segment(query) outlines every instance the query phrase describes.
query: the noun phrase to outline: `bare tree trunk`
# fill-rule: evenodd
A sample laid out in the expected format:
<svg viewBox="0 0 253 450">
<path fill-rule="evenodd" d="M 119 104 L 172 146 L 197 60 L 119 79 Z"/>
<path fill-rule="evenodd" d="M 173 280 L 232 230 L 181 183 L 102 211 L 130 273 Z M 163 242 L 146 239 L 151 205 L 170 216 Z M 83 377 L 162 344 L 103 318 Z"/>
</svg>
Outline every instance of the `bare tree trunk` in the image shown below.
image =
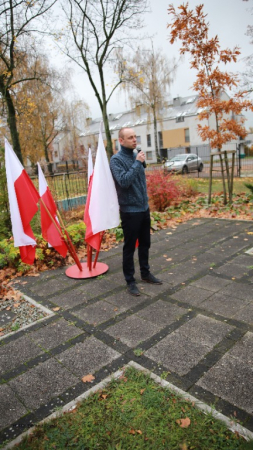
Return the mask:
<svg viewBox="0 0 253 450">
<path fill-rule="evenodd" d="M 157 125 L 157 121 L 155 108 L 153 108 L 154 125 L 154 135 L 155 145 L 155 149 L 157 160 L 157 162 L 160 162 L 161 159 L 160 156 L 158 142 L 158 138 Z"/>
<path fill-rule="evenodd" d="M 219 154 L 221 169 L 222 177 L 223 189 L 224 197 L 224 201 L 223 202 L 225 206 L 227 203 L 226 185 L 225 178 L 223 163 L 222 154 L 220 152 L 220 148 L 219 150 Z"/>
<path fill-rule="evenodd" d="M 22 165 L 23 163 L 24 165 L 20 146 L 19 135 L 17 127 L 16 115 L 14 106 L 10 93 L 8 89 L 4 89 L 4 93 L 0 87 L 0 90 L 5 100 L 5 101 L 7 108 L 7 120 L 11 135 L 12 143 L 14 152 L 15 152 L 19 159 Z"/>
<path fill-rule="evenodd" d="M 107 144 L 106 146 L 107 154 L 109 158 L 113 155 L 113 149 L 111 135 L 109 127 L 109 123 L 108 116 L 106 111 L 105 109 L 105 113 L 103 110 L 103 119 L 105 131 Z"/>
<path fill-rule="evenodd" d="M 208 204 L 212 203 L 211 202 L 212 185 L 212 180 L 213 164 L 213 156 L 214 155 L 210 154 L 210 162 L 209 179 L 209 187 Z"/>
</svg>

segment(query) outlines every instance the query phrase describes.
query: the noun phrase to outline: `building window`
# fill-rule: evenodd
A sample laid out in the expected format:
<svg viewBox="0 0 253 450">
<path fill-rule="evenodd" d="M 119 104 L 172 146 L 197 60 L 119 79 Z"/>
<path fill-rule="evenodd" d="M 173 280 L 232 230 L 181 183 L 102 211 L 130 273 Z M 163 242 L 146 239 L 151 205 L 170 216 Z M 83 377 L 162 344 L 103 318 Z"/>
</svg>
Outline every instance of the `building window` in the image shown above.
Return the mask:
<svg viewBox="0 0 253 450">
<path fill-rule="evenodd" d="M 185 137 L 185 142 L 190 142 L 190 136 L 189 129 L 184 129 Z"/>
<path fill-rule="evenodd" d="M 176 123 L 183 122 L 184 122 L 184 116 L 180 116 L 176 118 Z"/>
<path fill-rule="evenodd" d="M 152 160 L 153 158 L 152 151 L 147 151 L 146 154 L 146 160 Z"/>
<path fill-rule="evenodd" d="M 163 148 L 163 136 L 161 131 L 159 131 L 158 134 L 158 139 L 159 149 Z"/>
<path fill-rule="evenodd" d="M 151 134 L 148 134 L 147 137 L 147 147 L 151 147 Z"/>
<path fill-rule="evenodd" d="M 58 157 L 58 152 L 56 151 L 54 151 L 54 157 Z"/>
<path fill-rule="evenodd" d="M 141 144 L 141 136 L 136 136 L 137 144 Z"/>
</svg>

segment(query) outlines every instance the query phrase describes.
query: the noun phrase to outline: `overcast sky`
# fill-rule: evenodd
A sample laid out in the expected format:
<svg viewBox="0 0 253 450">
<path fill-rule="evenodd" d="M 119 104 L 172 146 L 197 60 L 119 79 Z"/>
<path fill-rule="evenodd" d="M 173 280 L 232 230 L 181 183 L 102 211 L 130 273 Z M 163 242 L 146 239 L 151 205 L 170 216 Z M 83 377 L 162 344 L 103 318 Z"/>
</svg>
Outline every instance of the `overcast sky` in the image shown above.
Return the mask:
<svg viewBox="0 0 253 450">
<path fill-rule="evenodd" d="M 253 0 L 244 1 L 240 0 L 188 0 L 191 10 L 197 5 L 204 3 L 204 11 L 207 15 L 207 19 L 210 25 L 209 30 L 209 38 L 213 37 L 217 34 L 219 38 L 221 49 L 232 48 L 235 46 L 239 46 L 241 50 L 238 63 L 229 65 L 229 70 L 235 72 L 243 72 L 246 66 L 243 58 L 248 56 L 253 53 L 253 44 L 250 44 L 250 38 L 246 36 L 247 26 L 253 24 Z M 155 48 L 160 48 L 171 58 L 179 56 L 180 42 L 171 45 L 169 42 L 169 30 L 167 27 L 170 17 L 167 12 L 170 2 L 177 8 L 184 1 L 180 0 L 150 0 L 150 6 L 151 12 L 146 14 L 145 21 L 148 33 L 154 35 L 154 39 Z M 196 78 L 196 71 L 190 68 L 189 60 L 186 57 L 177 71 L 174 82 L 171 87 L 171 97 L 184 96 L 193 94 L 191 87 Z M 85 75 L 80 69 L 76 68 L 73 80 L 78 95 L 84 99 L 89 105 L 93 118 L 101 116 L 99 106 L 93 92 Z M 115 92 L 108 106 L 108 113 L 115 113 L 123 111 L 129 107 L 123 95 L 120 95 Z M 253 126 L 253 114 L 248 115 L 247 126 Z M 225 70 L 228 66 L 223 66 Z"/>
</svg>

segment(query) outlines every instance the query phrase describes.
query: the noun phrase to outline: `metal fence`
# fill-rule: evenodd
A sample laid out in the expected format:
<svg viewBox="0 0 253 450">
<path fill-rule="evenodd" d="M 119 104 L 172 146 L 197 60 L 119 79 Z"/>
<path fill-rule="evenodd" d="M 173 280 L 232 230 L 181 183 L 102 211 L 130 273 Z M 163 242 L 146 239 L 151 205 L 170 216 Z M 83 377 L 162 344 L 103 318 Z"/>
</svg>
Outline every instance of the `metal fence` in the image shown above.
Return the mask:
<svg viewBox="0 0 253 450">
<path fill-rule="evenodd" d="M 81 205 L 85 205 L 88 190 L 87 175 L 87 167 L 81 168 L 84 162 L 72 161 L 66 161 L 58 164 L 54 173 L 49 174 L 49 167 L 44 167 L 45 176 L 51 192 L 60 210 L 69 210 Z M 235 144 L 228 144 L 223 146 L 223 150 L 236 150 L 236 157 L 234 177 L 253 177 L 253 154 L 243 152 L 239 145 Z M 202 145 L 198 146 L 191 146 L 187 147 L 187 153 L 195 153 L 203 160 L 204 168 L 202 172 L 192 172 L 187 176 L 205 178 L 209 178 L 210 160 L 210 154 L 211 150 L 209 145 Z M 186 153 L 186 147 L 174 147 L 176 148 L 163 149 L 163 157 L 169 159 L 178 154 Z M 214 157 L 213 177 L 220 178 L 221 176 L 219 157 Z M 147 164 L 147 171 L 157 170 L 162 168 L 162 164 Z M 38 175 L 31 175 L 35 185 L 38 190 Z M 231 158 L 231 153 L 229 153 L 227 158 Z M 57 170 L 61 170 L 61 173 L 57 173 Z"/>
<path fill-rule="evenodd" d="M 235 150 L 235 162 L 234 177 L 253 177 L 253 156 L 250 151 L 246 150 L 244 153 L 244 148 L 240 144 L 235 143 L 231 143 L 223 145 L 222 150 L 227 150 L 228 151 Z M 200 177 L 204 178 L 209 177 L 210 163 L 210 159 L 211 149 L 209 145 L 205 145 L 184 147 L 178 147 L 167 149 L 167 159 L 169 159 L 176 155 L 186 153 L 195 153 L 202 159 L 204 166 L 203 172 L 192 172 L 190 176 Z M 221 178 L 221 169 L 219 160 L 219 156 L 215 156 L 214 159 L 213 173 L 213 177 Z M 231 167 L 231 153 L 227 154 Z"/>
<path fill-rule="evenodd" d="M 86 201 L 88 187 L 87 184 L 87 171 L 79 171 L 77 172 L 70 172 L 58 174 L 45 175 L 46 180 L 53 197 L 57 204 L 59 210 L 69 210 L 74 208 L 80 205 L 85 205 Z M 38 189 L 38 176 L 31 176 L 32 179 L 36 188 Z"/>
</svg>

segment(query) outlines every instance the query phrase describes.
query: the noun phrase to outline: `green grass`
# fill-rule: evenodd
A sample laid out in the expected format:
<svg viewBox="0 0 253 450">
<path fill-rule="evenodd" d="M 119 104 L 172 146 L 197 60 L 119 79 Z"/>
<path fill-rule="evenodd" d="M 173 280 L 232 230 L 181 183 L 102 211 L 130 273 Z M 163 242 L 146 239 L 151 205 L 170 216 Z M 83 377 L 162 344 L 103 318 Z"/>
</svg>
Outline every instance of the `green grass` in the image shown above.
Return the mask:
<svg viewBox="0 0 253 450">
<path fill-rule="evenodd" d="M 245 183 L 253 184 L 253 178 L 235 178 L 233 184 L 233 193 L 236 194 L 247 193 L 249 195 L 250 191 L 247 187 L 246 189 Z M 200 193 L 207 194 L 209 189 L 209 179 L 206 179 L 201 178 L 197 179 L 194 179 L 195 182 L 197 186 L 197 189 Z M 217 178 L 218 179 L 213 179 L 212 189 L 212 193 L 222 192 L 223 190 L 222 180 Z"/>
<path fill-rule="evenodd" d="M 213 418 L 211 414 L 205 414 L 198 410 L 192 402 L 183 400 L 168 389 L 159 387 L 148 375 L 129 367 L 118 380 L 114 380 L 105 388 L 92 395 L 82 402 L 72 411 L 39 426 L 31 436 L 25 438 L 23 442 L 15 448 L 26 450 L 72 449 L 81 450 L 91 450 L 95 449 L 110 450 L 163 450 L 221 450 L 225 449 L 234 450 L 252 449 L 252 443 L 247 442 L 240 436 L 229 431 L 224 424 Z M 182 424 L 188 425 L 182 428 Z"/>
</svg>

